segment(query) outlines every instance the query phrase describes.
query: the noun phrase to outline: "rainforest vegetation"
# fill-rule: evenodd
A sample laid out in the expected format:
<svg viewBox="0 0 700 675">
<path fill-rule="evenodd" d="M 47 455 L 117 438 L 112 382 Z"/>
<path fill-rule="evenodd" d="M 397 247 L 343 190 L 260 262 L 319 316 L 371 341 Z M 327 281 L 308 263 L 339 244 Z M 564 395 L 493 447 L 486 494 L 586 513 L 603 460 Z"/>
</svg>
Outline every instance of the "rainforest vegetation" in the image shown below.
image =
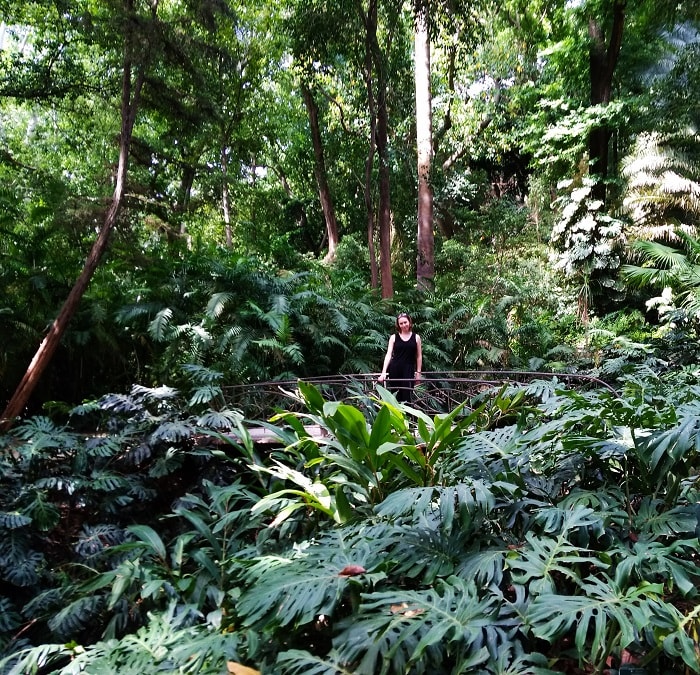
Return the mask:
<svg viewBox="0 0 700 675">
<path fill-rule="evenodd" d="M 0 674 L 400 675 L 405 674 L 700 673 L 700 27 L 700 7 L 690 0 L 90 0 L 0 0 Z M 399 311 L 409 311 L 422 338 L 424 379 L 409 405 L 375 382 Z M 481 384 L 432 398 L 466 372 Z"/>
</svg>

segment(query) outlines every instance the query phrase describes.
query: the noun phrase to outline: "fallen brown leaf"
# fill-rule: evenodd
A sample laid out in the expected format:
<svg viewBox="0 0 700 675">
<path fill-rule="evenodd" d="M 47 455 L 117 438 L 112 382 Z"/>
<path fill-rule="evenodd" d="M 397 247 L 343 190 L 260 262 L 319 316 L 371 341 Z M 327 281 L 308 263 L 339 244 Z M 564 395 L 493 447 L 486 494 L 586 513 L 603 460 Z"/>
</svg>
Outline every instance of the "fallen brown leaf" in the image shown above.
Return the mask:
<svg viewBox="0 0 700 675">
<path fill-rule="evenodd" d="M 227 661 L 227 671 L 233 675 L 260 675 L 260 671 L 243 665 L 239 663 L 235 662 Z"/>
</svg>

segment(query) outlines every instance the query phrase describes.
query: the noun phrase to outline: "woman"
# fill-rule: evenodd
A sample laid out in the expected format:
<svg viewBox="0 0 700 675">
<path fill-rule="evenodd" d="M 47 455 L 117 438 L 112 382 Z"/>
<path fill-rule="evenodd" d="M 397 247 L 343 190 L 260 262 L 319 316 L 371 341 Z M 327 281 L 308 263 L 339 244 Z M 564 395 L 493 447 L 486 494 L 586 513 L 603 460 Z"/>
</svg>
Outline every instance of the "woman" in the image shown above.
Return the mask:
<svg viewBox="0 0 700 675">
<path fill-rule="evenodd" d="M 388 378 L 399 402 L 411 402 L 413 388 L 417 380 L 421 379 L 422 359 L 422 345 L 420 336 L 412 330 L 413 326 L 411 318 L 407 313 L 400 313 L 396 319 L 396 332 L 390 336 L 382 371 L 378 378 L 378 383 L 383 383 Z"/>
</svg>

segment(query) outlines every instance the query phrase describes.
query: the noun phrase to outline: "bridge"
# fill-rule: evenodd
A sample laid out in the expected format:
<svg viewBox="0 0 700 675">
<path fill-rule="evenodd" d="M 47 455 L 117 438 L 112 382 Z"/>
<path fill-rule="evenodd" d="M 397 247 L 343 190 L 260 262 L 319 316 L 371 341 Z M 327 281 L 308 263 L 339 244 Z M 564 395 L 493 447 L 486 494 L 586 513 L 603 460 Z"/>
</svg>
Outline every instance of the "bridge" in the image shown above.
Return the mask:
<svg viewBox="0 0 700 675">
<path fill-rule="evenodd" d="M 555 382 L 568 388 L 580 389 L 605 388 L 618 397 L 618 392 L 609 384 L 593 376 L 581 374 L 503 370 L 473 370 L 469 371 L 445 371 L 423 372 L 421 381 L 415 386 L 412 406 L 430 414 L 449 412 L 466 400 L 471 400 L 477 395 L 504 385 L 526 386 L 537 381 Z M 294 395 L 299 380 L 274 380 L 223 387 L 224 396 L 228 405 L 242 411 L 249 420 L 265 420 L 279 410 L 301 411 L 301 405 Z M 378 373 L 363 373 L 301 378 L 319 389 L 326 400 L 351 402 L 371 396 L 376 391 Z M 401 386 L 401 382 L 393 381 L 391 386 Z"/>
</svg>

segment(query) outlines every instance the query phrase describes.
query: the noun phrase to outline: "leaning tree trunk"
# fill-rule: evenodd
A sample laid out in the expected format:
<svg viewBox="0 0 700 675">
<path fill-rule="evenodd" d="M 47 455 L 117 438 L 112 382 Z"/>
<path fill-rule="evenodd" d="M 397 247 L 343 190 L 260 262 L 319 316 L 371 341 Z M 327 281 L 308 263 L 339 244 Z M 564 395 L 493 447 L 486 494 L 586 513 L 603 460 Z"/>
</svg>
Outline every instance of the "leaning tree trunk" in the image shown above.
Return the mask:
<svg viewBox="0 0 700 675">
<path fill-rule="evenodd" d="M 111 232 L 117 220 L 123 199 L 131 139 L 145 73 L 142 66 L 132 87 L 131 36 L 126 34 L 123 68 L 121 111 L 121 126 L 119 142 L 119 158 L 114 193 L 102 227 L 87 258 L 83 269 L 60 311 L 29 365 L 25 374 L 0 417 L 0 430 L 7 431 L 22 413 L 40 378 L 50 362 L 70 321 L 74 315 L 94 273 L 107 247 Z M 127 0 L 126 5 L 127 12 L 132 10 L 132 0 Z M 154 3 L 153 11 L 154 15 L 158 3 Z"/>
<path fill-rule="evenodd" d="M 433 219 L 433 193 L 430 181 L 430 173 L 433 154 L 430 73 L 431 64 L 430 60 L 429 19 L 427 0 L 418 0 L 415 9 L 415 50 L 414 61 L 416 104 L 417 167 L 418 185 L 417 222 L 418 226 L 417 237 L 417 287 L 423 290 L 434 290 L 434 242 Z"/>
<path fill-rule="evenodd" d="M 322 209 L 326 226 L 326 231 L 328 239 L 328 250 L 324 260 L 331 263 L 335 258 L 337 246 L 339 239 L 337 222 L 327 176 L 323 145 L 318 118 L 318 107 L 310 89 L 306 84 L 302 84 L 302 93 L 309 118 L 314 155 L 314 171 Z"/>
</svg>

